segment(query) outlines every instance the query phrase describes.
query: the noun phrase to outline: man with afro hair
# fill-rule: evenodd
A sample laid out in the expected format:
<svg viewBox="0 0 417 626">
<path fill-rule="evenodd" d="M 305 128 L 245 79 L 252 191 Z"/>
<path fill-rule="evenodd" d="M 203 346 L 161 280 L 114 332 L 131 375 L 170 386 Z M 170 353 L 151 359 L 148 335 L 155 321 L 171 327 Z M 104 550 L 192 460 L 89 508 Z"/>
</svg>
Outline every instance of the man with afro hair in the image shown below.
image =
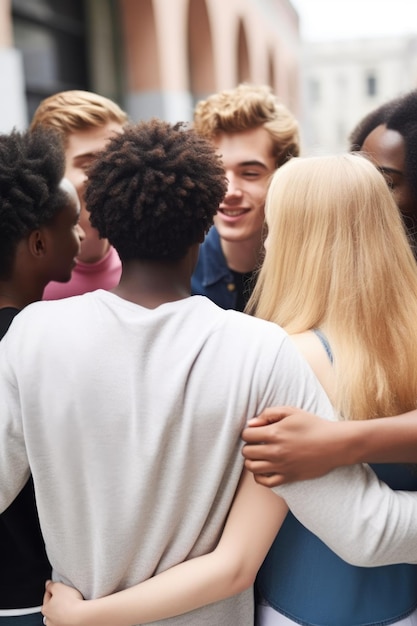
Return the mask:
<svg viewBox="0 0 417 626">
<path fill-rule="evenodd" d="M 84 234 L 78 224 L 80 208 L 74 187 L 64 177 L 64 156 L 59 137 L 50 130 L 38 130 L 31 132 L 17 132 L 0 135 L 0 339 L 4 336 L 15 316 L 27 305 L 41 299 L 45 288 L 50 280 L 69 281 Z M 35 626 L 42 623 L 41 608 L 45 580 L 51 573 L 40 531 L 34 499 L 32 480 L 26 476 L 20 486 L 20 492 L 0 517 L 0 623 L 14 624 L 22 626 Z M 36 381 L 36 365 L 32 375 Z"/>
<path fill-rule="evenodd" d="M 21 313 L 6 337 L 0 360 L 0 511 L 6 507 L 31 467 L 33 474 L 41 526 L 56 582 L 48 583 L 43 611 L 47 624 L 145 624 L 254 626 L 252 581 L 286 513 L 286 504 L 274 492 L 258 485 L 243 469 L 240 434 L 247 420 L 270 406 L 289 403 L 331 418 L 330 402 L 285 332 L 278 326 L 233 310 L 224 310 L 203 296 L 191 296 L 191 279 L 200 246 L 226 190 L 224 171 L 211 143 L 192 130 L 155 119 L 132 126 L 113 138 L 89 169 L 86 199 L 93 226 L 116 248 L 122 262 L 121 282 L 111 291 L 100 290 L 58 301 L 37 303 Z M 390 515 L 398 514 L 396 498 L 360 465 L 305 485 L 284 487 L 283 495 L 308 526 L 350 555 L 369 544 L 368 504 L 381 508 L 389 495 Z M 372 527 L 373 545 L 384 555 L 391 544 Z M 336 520 L 322 504 L 325 499 L 340 518 Z"/>
</svg>

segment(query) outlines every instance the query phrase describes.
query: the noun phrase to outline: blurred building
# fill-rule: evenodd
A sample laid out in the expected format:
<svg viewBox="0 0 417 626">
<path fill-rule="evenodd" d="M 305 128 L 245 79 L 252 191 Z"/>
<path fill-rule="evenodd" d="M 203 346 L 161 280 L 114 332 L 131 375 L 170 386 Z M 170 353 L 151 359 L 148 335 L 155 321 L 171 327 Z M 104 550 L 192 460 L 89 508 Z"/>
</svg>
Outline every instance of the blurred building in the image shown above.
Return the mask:
<svg viewBox="0 0 417 626">
<path fill-rule="evenodd" d="M 304 44 L 302 58 L 302 109 L 300 117 L 302 124 L 304 154 L 337 153 L 348 149 L 348 136 L 364 115 L 388 100 L 417 87 L 417 35 L 406 37 L 366 39 Z"/>
<path fill-rule="evenodd" d="M 0 131 L 7 132 L 14 126 L 26 127 L 39 101 L 55 92 L 68 89 L 87 89 L 112 98 L 126 110 L 133 121 L 157 116 L 170 121 L 191 120 L 194 104 L 198 99 L 221 89 L 233 87 L 243 81 L 270 85 L 285 104 L 297 115 L 300 108 L 300 56 L 301 50 L 298 17 L 289 0 L 0 0 Z"/>
</svg>

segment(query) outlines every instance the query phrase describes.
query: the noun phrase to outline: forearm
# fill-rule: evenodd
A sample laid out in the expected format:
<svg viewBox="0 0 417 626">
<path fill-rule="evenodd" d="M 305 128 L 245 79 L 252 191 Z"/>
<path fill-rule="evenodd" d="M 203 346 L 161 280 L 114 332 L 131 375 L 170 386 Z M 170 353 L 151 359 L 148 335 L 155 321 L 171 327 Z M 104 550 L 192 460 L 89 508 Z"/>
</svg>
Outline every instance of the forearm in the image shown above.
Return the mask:
<svg viewBox="0 0 417 626">
<path fill-rule="evenodd" d="M 346 438 L 346 445 L 344 459 L 348 464 L 361 462 L 374 463 L 417 463 L 417 411 L 412 411 L 403 415 L 348 423 L 349 428 L 345 430 Z"/>
<path fill-rule="evenodd" d="M 79 626 L 128 626 L 160 620 L 181 614 L 241 592 L 253 583 L 253 579 L 244 579 L 239 573 L 229 570 L 227 562 L 220 568 L 213 553 L 197 559 L 192 559 L 143 582 L 139 585 L 100 599 L 82 602 L 82 619 Z"/>
</svg>

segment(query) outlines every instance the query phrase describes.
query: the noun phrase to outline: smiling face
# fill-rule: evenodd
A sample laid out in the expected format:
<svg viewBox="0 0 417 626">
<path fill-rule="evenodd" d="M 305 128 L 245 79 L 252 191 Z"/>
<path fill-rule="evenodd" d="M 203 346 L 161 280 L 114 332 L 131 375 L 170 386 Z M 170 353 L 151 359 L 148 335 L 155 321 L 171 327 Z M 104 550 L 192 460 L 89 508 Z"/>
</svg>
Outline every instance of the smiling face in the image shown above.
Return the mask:
<svg viewBox="0 0 417 626">
<path fill-rule="evenodd" d="M 87 177 L 86 171 L 96 157 L 97 153 L 104 149 L 109 139 L 115 134 L 123 131 L 123 126 L 116 122 L 110 122 L 102 126 L 93 127 L 71 133 L 67 136 L 65 149 L 66 163 L 65 177 L 69 179 L 75 187 L 81 204 L 80 224 L 85 233 L 85 237 L 78 260 L 86 262 L 95 262 L 104 256 L 109 248 L 107 240 L 100 240 L 97 231 L 91 225 L 88 211 L 86 210 L 84 196 Z"/>
<path fill-rule="evenodd" d="M 275 169 L 275 162 L 272 153 L 272 141 L 267 131 L 260 127 L 255 129 L 237 133 L 229 134 L 222 133 L 215 138 L 214 143 L 225 167 L 228 184 L 227 192 L 214 219 L 215 225 L 222 240 L 234 242 L 253 241 L 258 245 L 262 238 L 264 219 L 264 205 L 270 177 Z"/>
</svg>

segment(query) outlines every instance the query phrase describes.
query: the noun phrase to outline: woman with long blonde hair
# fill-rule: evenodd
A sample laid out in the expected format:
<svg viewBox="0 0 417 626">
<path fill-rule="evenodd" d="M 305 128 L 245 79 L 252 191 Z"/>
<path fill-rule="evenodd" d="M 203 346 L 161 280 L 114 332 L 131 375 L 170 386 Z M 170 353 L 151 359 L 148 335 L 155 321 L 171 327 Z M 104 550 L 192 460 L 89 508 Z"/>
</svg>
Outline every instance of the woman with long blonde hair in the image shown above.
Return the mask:
<svg viewBox="0 0 417 626">
<path fill-rule="evenodd" d="M 417 267 L 407 240 L 400 214 L 383 177 L 373 165 L 360 155 L 346 155 L 292 159 L 274 174 L 268 192 L 265 211 L 268 230 L 265 259 L 248 307 L 249 312 L 280 325 L 291 335 L 319 379 L 341 419 L 366 419 L 403 413 L 417 407 Z M 417 570 L 415 566 L 399 565 L 375 568 L 358 568 L 347 564 L 302 526 L 290 512 L 258 575 L 259 606 L 258 623 L 264 626 L 297 623 L 312 625 L 364 626 L 370 624 L 417 624 Z M 417 490 L 417 473 L 406 465 L 374 466 L 380 478 L 395 489 Z"/>
</svg>

